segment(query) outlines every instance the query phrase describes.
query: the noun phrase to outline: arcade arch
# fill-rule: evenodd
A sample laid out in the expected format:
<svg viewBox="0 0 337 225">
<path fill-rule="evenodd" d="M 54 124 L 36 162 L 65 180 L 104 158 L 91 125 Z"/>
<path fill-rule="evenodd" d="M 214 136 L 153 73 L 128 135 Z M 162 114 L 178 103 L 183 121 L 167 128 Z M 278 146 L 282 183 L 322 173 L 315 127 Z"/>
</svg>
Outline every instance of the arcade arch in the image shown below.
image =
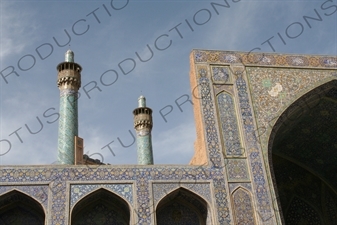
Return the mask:
<svg viewBox="0 0 337 225">
<path fill-rule="evenodd" d="M 159 202 L 156 208 L 156 225 L 167 225 L 171 224 L 182 225 L 186 224 L 195 225 L 211 225 L 211 214 L 207 202 L 200 197 L 194 193 L 184 188 L 180 188 L 170 193 Z"/>
<path fill-rule="evenodd" d="M 273 180 L 274 188 L 278 200 L 278 204 L 284 224 L 333 224 L 337 219 L 337 140 L 336 136 L 337 126 L 337 81 L 334 80 L 320 86 L 304 95 L 287 108 L 279 118 L 272 130 L 268 147 L 269 163 Z"/>
<path fill-rule="evenodd" d="M 90 224 L 97 225 L 130 225 L 130 209 L 127 203 L 123 199 L 116 195 L 111 192 L 102 188 L 88 195 L 79 201 L 74 207 L 71 214 L 71 224 L 74 225 Z"/>
<path fill-rule="evenodd" d="M 14 190 L 0 196 L 0 224 L 7 225 L 17 224 L 38 225 L 43 225 L 45 222 L 45 214 L 41 204 L 31 197 L 23 193 L 16 190 Z"/>
</svg>

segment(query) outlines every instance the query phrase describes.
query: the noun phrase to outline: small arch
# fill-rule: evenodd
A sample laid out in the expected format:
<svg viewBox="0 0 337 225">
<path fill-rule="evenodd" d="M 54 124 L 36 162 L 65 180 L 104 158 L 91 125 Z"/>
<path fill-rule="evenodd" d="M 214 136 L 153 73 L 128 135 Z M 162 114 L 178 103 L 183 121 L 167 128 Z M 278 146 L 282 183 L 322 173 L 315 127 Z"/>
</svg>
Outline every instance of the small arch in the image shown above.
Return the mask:
<svg viewBox="0 0 337 225">
<path fill-rule="evenodd" d="M 45 222 L 45 213 L 43 208 L 40 203 L 33 198 L 28 195 L 21 192 L 17 190 L 13 190 L 7 193 L 0 196 L 0 218 L 1 224 L 7 225 L 16 224 L 39 225 L 39 224 L 43 225 Z"/>
<path fill-rule="evenodd" d="M 236 187 L 229 193 L 232 194 L 238 190 L 238 189 L 242 189 L 247 192 L 250 193 L 251 193 L 251 191 L 245 187 L 240 185 Z"/>
<path fill-rule="evenodd" d="M 187 224 L 192 225 L 205 225 L 212 224 L 212 219 L 210 209 L 207 203 L 203 198 L 196 194 L 184 188 L 180 187 L 167 195 L 162 199 L 161 199 L 156 208 L 156 225 L 168 225 L 170 224 L 181 225 Z"/>
<path fill-rule="evenodd" d="M 240 186 L 234 190 L 231 195 L 233 208 L 234 210 L 234 216 L 235 224 L 256 225 L 256 221 L 255 216 L 254 209 L 250 192 L 246 189 Z"/>
<path fill-rule="evenodd" d="M 84 197 L 76 203 L 71 212 L 71 224 L 74 225 L 90 224 L 101 225 L 130 225 L 130 208 L 127 202 L 123 199 L 117 195 L 103 188 L 100 188 Z"/>
</svg>

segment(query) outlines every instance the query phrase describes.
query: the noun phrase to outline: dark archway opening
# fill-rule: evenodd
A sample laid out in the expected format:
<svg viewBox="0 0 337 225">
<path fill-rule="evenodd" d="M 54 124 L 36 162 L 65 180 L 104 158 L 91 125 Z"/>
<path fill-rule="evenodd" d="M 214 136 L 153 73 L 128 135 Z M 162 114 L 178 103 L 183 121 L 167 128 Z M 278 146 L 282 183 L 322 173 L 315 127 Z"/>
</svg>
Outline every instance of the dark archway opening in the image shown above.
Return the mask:
<svg viewBox="0 0 337 225">
<path fill-rule="evenodd" d="M 73 209 L 72 213 L 71 224 L 74 225 L 85 225 L 89 224 L 94 225 L 130 225 L 130 211 L 129 207 L 125 201 L 118 196 L 104 189 L 100 189 L 90 194 L 77 203 Z"/>
<path fill-rule="evenodd" d="M 45 221 L 45 214 L 43 209 L 41 205 L 35 200 L 27 195 L 22 193 L 18 191 L 12 191 L 0 197 L 0 224 L 7 225 L 21 224 L 30 225 L 43 225 Z"/>
<path fill-rule="evenodd" d="M 274 185 L 278 198 L 278 202 L 285 224 L 295 225 L 300 224 L 326 225 L 331 224 L 336 224 L 337 218 L 337 140 L 336 136 L 337 132 L 337 82 L 333 81 L 319 87 L 303 96 L 288 108 L 281 116 L 275 125 L 273 129 L 269 143 L 269 160 L 272 174 L 274 175 Z"/>
<path fill-rule="evenodd" d="M 185 189 L 180 188 L 166 196 L 165 198 L 160 201 L 157 207 L 156 213 L 157 225 L 173 225 L 171 224 L 180 225 L 205 225 L 210 223 L 210 216 L 207 210 L 207 203 L 201 198 L 195 194 Z"/>
</svg>

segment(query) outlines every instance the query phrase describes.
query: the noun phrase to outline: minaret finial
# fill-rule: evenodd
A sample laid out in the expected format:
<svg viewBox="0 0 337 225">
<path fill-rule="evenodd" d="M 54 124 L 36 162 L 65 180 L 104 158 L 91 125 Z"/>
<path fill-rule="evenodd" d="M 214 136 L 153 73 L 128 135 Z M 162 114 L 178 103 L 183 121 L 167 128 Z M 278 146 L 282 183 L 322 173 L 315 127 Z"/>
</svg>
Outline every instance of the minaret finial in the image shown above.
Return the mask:
<svg viewBox="0 0 337 225">
<path fill-rule="evenodd" d="M 65 62 L 74 62 L 74 52 L 73 51 L 69 49 L 69 50 L 66 51 L 65 56 Z"/>
<path fill-rule="evenodd" d="M 146 99 L 142 94 L 138 99 L 138 107 L 146 107 Z"/>
</svg>

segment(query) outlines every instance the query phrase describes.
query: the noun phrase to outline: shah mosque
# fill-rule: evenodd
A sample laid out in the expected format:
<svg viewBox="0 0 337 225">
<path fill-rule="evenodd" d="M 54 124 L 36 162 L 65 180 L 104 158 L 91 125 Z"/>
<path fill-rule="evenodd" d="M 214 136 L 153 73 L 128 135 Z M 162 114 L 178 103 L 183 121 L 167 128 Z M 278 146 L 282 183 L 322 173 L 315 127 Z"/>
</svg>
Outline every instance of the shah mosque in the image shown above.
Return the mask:
<svg viewBox="0 0 337 225">
<path fill-rule="evenodd" d="M 267 225 L 285 224 L 294 225 L 337 225 L 337 140 L 336 136 L 337 124 L 337 56 L 294 55 L 271 53 L 204 50 L 193 50 L 190 55 L 190 81 L 194 97 L 193 102 L 196 131 L 195 154 L 188 165 L 154 165 L 151 139 L 152 121 L 152 109 L 147 107 L 144 95 L 139 97 L 138 106 L 133 112 L 137 143 L 138 165 L 108 165 L 83 154 L 83 139 L 78 136 L 78 119 L 77 96 L 81 83 L 82 66 L 74 61 L 74 53 L 69 49 L 65 55 L 65 60 L 57 65 L 57 85 L 60 91 L 58 150 L 58 165 L 0 166 L 0 225 L 7 225 L 85 225 Z"/>
</svg>

